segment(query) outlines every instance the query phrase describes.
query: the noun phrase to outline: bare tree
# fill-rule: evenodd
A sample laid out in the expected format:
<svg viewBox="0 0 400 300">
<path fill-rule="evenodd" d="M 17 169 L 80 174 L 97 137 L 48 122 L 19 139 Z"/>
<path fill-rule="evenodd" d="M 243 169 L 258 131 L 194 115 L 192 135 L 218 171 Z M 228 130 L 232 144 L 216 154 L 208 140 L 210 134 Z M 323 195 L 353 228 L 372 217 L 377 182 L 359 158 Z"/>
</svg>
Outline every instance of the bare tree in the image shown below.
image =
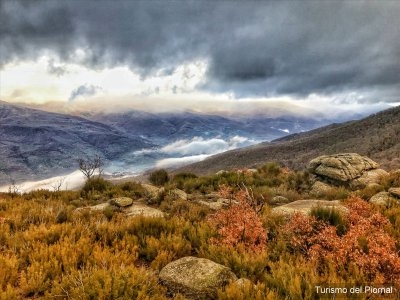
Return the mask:
<svg viewBox="0 0 400 300">
<path fill-rule="evenodd" d="M 55 192 L 59 192 L 66 179 L 66 177 L 61 177 L 57 180 L 51 185 L 54 191 Z"/>
<path fill-rule="evenodd" d="M 100 156 L 96 156 L 95 158 L 86 160 L 81 158 L 82 159 L 78 159 L 79 168 L 86 178 L 89 179 L 93 177 L 97 169 L 99 177 L 103 172 L 104 170 L 103 168 L 104 164 Z"/>
<path fill-rule="evenodd" d="M 21 194 L 22 192 L 20 186 L 16 184 L 16 181 L 10 176 L 9 175 L 10 184 L 8 188 L 8 194 L 11 195 L 12 199 L 16 196 Z"/>
</svg>

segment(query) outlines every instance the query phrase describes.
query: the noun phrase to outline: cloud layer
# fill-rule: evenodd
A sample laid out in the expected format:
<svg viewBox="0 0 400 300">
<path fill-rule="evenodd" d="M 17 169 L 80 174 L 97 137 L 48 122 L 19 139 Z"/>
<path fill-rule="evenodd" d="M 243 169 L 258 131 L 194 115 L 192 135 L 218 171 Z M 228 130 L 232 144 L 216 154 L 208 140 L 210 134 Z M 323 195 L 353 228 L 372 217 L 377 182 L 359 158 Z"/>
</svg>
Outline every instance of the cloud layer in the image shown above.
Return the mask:
<svg viewBox="0 0 400 300">
<path fill-rule="evenodd" d="M 197 87 L 208 92 L 221 93 L 232 93 L 237 97 L 264 97 L 284 95 L 300 98 L 313 94 L 330 95 L 353 93 L 356 97 L 338 97 L 338 103 L 349 101 L 362 103 L 379 102 L 399 102 L 400 68 L 400 2 L 394 1 L 243 1 L 117 1 L 84 1 L 0 1 L 0 63 L 23 60 L 33 60 L 47 53 L 55 53 L 62 61 L 82 64 L 94 69 L 126 65 L 143 77 L 172 74 L 177 66 L 189 62 L 203 60 L 207 63 L 206 79 Z M 61 77 L 65 71 L 61 66 L 49 65 L 49 71 Z"/>
</svg>

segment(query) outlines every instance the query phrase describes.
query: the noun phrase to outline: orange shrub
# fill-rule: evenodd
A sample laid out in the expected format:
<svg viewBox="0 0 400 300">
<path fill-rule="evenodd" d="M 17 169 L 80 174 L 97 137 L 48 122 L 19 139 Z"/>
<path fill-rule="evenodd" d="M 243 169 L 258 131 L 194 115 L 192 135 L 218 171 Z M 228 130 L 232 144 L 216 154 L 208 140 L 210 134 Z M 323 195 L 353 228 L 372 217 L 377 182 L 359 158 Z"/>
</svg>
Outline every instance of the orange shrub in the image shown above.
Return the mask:
<svg viewBox="0 0 400 300">
<path fill-rule="evenodd" d="M 366 280 L 377 283 L 395 283 L 400 284 L 400 258 L 396 250 L 394 239 L 388 234 L 387 229 L 390 224 L 388 220 L 379 213 L 372 211 L 369 204 L 359 198 L 351 198 L 347 205 L 349 212 L 347 215 L 348 229 L 343 235 L 339 236 L 335 227 L 311 217 L 298 214 L 293 216 L 289 222 L 285 225 L 283 231 L 291 248 L 304 254 L 321 265 L 325 263 L 333 263 L 336 267 L 338 271 L 344 270 L 348 271 L 355 267 L 364 274 Z"/>
<path fill-rule="evenodd" d="M 223 245 L 235 247 L 242 243 L 246 249 L 249 249 L 255 251 L 261 251 L 265 249 L 266 245 L 267 233 L 262 225 L 262 221 L 246 199 L 246 195 L 244 191 L 240 191 L 233 196 L 236 203 L 232 203 L 228 209 L 222 209 L 207 219 L 212 226 L 217 227 L 218 237 L 211 238 L 211 242 L 218 245 Z"/>
</svg>

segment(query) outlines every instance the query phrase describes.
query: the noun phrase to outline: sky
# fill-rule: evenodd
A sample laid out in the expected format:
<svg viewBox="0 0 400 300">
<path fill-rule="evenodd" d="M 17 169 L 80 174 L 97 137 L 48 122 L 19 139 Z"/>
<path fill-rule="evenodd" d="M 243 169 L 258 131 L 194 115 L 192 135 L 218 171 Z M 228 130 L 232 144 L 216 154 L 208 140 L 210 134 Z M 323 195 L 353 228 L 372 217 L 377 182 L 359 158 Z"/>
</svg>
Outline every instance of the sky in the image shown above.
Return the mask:
<svg viewBox="0 0 400 300">
<path fill-rule="evenodd" d="M 391 0 L 375 1 L 350 0 L 342 1 L 173 1 L 114 1 L 108 0 L 34 1 L 0 0 L 0 100 L 41 104 L 57 103 L 73 107 L 133 108 L 160 111 L 190 110 L 217 113 L 300 113 L 326 116 L 347 111 L 368 111 L 400 103 L 400 1 Z"/>
</svg>

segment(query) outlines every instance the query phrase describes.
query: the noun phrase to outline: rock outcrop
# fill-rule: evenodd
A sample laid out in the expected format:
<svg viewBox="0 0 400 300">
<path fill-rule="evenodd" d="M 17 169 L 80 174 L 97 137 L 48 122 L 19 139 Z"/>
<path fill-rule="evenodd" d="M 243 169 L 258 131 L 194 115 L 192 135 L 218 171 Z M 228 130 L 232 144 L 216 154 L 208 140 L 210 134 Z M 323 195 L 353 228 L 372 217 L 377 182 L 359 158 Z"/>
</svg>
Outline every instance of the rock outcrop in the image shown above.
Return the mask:
<svg viewBox="0 0 400 300">
<path fill-rule="evenodd" d="M 272 209 L 272 212 L 277 213 L 275 214 L 289 215 L 293 214 L 297 212 L 308 215 L 314 207 L 330 208 L 334 208 L 340 211 L 344 212 L 348 212 L 348 209 L 342 205 L 340 201 L 336 200 L 331 201 L 325 200 L 315 200 L 309 199 L 307 200 L 298 200 Z"/>
<path fill-rule="evenodd" d="M 355 179 L 351 181 L 351 187 L 355 189 L 359 188 L 363 188 L 370 185 L 379 183 L 380 179 L 383 177 L 389 175 L 387 174 L 389 173 L 382 169 L 373 169 L 365 172 L 358 178 Z"/>
<path fill-rule="evenodd" d="M 159 198 L 161 194 L 165 192 L 165 190 L 162 186 L 162 188 L 160 188 L 150 184 L 142 184 L 142 186 L 145 192 L 145 197 L 148 203 L 151 204 L 158 202 L 158 198 Z"/>
<path fill-rule="evenodd" d="M 164 212 L 158 209 L 151 207 L 147 205 L 142 201 L 135 201 L 132 205 L 128 207 L 123 211 L 126 215 L 131 217 L 135 216 L 156 217 L 164 217 Z"/>
<path fill-rule="evenodd" d="M 132 199 L 128 197 L 117 197 L 119 198 L 114 198 L 110 200 L 109 201 L 110 204 L 119 207 L 125 207 L 129 206 L 133 204 L 133 199 Z"/>
<path fill-rule="evenodd" d="M 378 183 L 381 177 L 387 175 L 388 173 L 382 169 L 378 169 L 378 164 L 366 156 L 362 156 L 356 153 L 340 153 L 342 154 L 326 155 L 320 156 L 310 161 L 308 168 L 310 172 L 316 176 L 317 180 L 326 183 L 337 185 L 342 185 L 347 186 L 353 189 L 359 189 L 373 183 Z"/>
<path fill-rule="evenodd" d="M 231 202 L 232 204 L 232 201 L 228 199 L 220 198 L 217 199 L 213 201 L 198 200 L 197 202 L 200 204 L 207 206 L 211 209 L 216 210 L 218 210 L 225 207 L 228 207 Z"/>
<path fill-rule="evenodd" d="M 168 195 L 174 200 L 188 200 L 188 196 L 186 192 L 180 189 L 176 188 L 175 188 L 168 191 Z"/>
<path fill-rule="evenodd" d="M 312 186 L 310 192 L 311 195 L 317 197 L 330 193 L 332 190 L 333 192 L 334 187 L 324 182 L 320 181 L 317 180 Z"/>
<path fill-rule="evenodd" d="M 270 205 L 281 205 L 289 203 L 290 201 L 289 199 L 283 196 L 277 195 L 278 196 L 274 196 L 269 202 Z"/>
<path fill-rule="evenodd" d="M 183 294 L 188 299 L 215 299 L 216 297 L 217 290 L 229 283 L 237 280 L 237 278 L 233 272 L 228 268 L 224 266 L 207 259 L 192 257 L 184 257 L 166 265 L 160 272 L 159 276 L 160 280 L 168 289 L 172 294 L 179 293 Z"/>
<path fill-rule="evenodd" d="M 310 161 L 309 166 L 310 172 L 319 176 L 328 178 L 343 182 L 347 182 L 359 177 L 367 170 L 375 169 L 379 166 L 377 163 L 367 157 L 360 155 L 356 153 L 343 153 L 339 154 L 331 155 L 326 155 L 320 156 Z"/>
</svg>

